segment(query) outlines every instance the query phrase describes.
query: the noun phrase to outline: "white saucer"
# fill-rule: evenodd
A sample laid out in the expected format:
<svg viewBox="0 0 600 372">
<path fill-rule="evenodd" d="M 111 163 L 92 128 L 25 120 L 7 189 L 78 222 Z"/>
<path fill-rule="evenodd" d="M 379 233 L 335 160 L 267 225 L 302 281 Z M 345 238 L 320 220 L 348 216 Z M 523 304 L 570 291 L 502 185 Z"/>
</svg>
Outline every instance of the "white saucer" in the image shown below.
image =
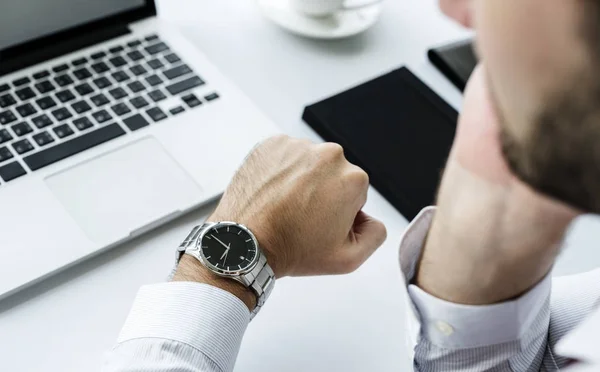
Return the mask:
<svg viewBox="0 0 600 372">
<path fill-rule="evenodd" d="M 331 16 L 321 17 L 313 17 L 307 16 L 293 9 L 289 0 L 258 0 L 258 3 L 266 17 L 283 28 L 293 33 L 310 38 L 325 39 L 337 39 L 349 37 L 360 33 L 366 30 L 374 24 L 379 18 L 381 11 L 381 3 L 377 3 L 370 6 L 359 9 L 347 10 L 341 10 Z"/>
</svg>

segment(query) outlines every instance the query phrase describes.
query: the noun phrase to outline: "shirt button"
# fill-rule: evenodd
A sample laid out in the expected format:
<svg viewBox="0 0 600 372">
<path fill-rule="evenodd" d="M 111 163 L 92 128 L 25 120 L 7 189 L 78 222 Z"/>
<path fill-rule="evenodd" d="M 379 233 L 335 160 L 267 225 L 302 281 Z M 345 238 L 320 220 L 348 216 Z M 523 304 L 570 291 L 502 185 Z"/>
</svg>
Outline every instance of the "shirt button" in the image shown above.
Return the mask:
<svg viewBox="0 0 600 372">
<path fill-rule="evenodd" d="M 435 321 L 435 326 L 439 332 L 446 336 L 451 336 L 454 332 L 454 328 L 449 324 L 443 321 Z"/>
</svg>

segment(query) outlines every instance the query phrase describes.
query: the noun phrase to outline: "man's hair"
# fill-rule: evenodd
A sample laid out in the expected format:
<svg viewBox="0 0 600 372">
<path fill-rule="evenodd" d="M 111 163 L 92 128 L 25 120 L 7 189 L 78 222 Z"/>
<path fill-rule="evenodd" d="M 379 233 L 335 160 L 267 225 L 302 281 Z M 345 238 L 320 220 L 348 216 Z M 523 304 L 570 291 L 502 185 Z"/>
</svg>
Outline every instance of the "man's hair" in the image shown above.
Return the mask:
<svg viewBox="0 0 600 372">
<path fill-rule="evenodd" d="M 524 140 L 517 139 L 502 126 L 501 138 L 503 151 L 509 166 L 518 177 L 539 191 L 587 212 L 600 213 L 600 72 L 598 68 L 600 64 L 600 0 L 581 0 L 584 7 L 583 11 L 584 17 L 582 32 L 585 42 L 590 47 L 589 62 L 585 68 L 575 74 L 561 91 L 554 94 L 547 99 L 544 106 L 534 119 L 533 128 L 528 138 Z"/>
</svg>

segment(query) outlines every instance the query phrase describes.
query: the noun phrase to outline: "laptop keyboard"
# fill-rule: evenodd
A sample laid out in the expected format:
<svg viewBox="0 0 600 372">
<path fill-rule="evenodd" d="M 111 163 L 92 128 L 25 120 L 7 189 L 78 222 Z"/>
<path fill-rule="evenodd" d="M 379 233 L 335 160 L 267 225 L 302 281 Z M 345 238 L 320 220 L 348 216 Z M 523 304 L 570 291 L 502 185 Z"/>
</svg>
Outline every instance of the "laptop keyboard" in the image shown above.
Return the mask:
<svg viewBox="0 0 600 372">
<path fill-rule="evenodd" d="M 69 64 L 61 64 L 28 76 L 22 76 L 8 83 L 0 83 L 0 179 L 5 183 L 96 146 L 199 106 L 219 98 L 218 93 L 214 92 L 200 98 L 189 91 L 206 83 L 156 35 L 149 35 L 143 39 L 131 41 L 115 47 L 72 60 Z M 159 102 L 170 97 L 178 97 L 179 104 L 165 112 L 158 106 Z"/>
</svg>

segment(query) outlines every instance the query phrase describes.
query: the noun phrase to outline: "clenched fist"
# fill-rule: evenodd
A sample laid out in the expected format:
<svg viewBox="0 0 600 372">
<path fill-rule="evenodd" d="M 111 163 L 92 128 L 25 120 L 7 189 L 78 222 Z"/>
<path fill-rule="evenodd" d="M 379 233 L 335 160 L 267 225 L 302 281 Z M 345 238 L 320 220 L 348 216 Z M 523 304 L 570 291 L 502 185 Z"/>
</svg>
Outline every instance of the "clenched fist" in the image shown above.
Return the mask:
<svg viewBox="0 0 600 372">
<path fill-rule="evenodd" d="M 382 244 L 386 237 L 386 231 L 384 225 L 361 211 L 366 201 L 369 179 L 364 171 L 346 160 L 341 146 L 332 143 L 314 144 L 305 140 L 292 139 L 286 136 L 278 136 L 265 141 L 250 154 L 231 182 L 210 221 L 232 221 L 246 225 L 253 231 L 277 277 L 350 273 L 356 269 Z"/>
</svg>

